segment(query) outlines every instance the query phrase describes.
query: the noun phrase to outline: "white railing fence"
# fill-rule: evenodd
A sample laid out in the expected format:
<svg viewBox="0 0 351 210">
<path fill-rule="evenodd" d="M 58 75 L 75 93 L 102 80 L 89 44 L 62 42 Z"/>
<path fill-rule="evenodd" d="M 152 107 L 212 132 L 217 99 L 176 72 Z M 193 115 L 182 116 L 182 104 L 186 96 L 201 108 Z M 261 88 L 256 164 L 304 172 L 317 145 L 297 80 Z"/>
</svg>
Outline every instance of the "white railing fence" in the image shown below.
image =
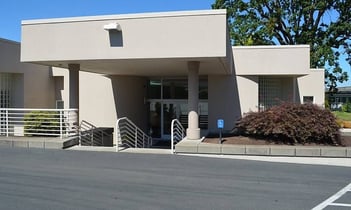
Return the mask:
<svg viewBox="0 0 351 210">
<path fill-rule="evenodd" d="M 111 134 L 107 132 L 102 128 L 99 128 L 92 124 L 84 120 L 82 120 L 80 124 L 79 131 L 79 145 L 82 146 L 107 146 L 107 141 L 109 141 L 111 137 L 111 143 L 112 145 L 112 132 Z"/>
<path fill-rule="evenodd" d="M 77 115 L 78 109 L 31 109 L 9 108 L 0 108 L 0 136 L 41 136 L 62 137 L 60 138 L 67 137 L 77 135 L 78 133 Z"/>
<path fill-rule="evenodd" d="M 135 125 L 133 122 L 126 117 L 122 117 L 124 118 L 119 118 L 116 123 L 115 129 L 116 135 L 115 134 L 116 150 L 118 153 L 120 146 L 131 148 L 131 147 L 136 148 L 143 148 L 150 147 L 152 144 L 152 138 Z"/>
<path fill-rule="evenodd" d="M 178 119 L 173 119 L 171 123 L 171 150 L 173 154 L 174 152 L 174 145 L 183 139 L 185 138 L 186 132 L 184 128 Z"/>
</svg>

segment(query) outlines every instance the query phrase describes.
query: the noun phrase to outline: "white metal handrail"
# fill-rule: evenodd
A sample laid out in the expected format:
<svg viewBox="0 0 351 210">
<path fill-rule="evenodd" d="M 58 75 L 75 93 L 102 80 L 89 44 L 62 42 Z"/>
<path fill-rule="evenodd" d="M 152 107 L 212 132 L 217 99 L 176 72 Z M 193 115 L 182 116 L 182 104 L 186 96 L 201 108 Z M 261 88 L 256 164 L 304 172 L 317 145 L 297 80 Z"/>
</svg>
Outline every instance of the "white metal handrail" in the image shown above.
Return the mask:
<svg viewBox="0 0 351 210">
<path fill-rule="evenodd" d="M 175 143 L 177 143 L 183 139 L 184 139 L 185 135 L 185 130 L 184 128 L 178 119 L 173 119 L 171 123 L 171 150 L 173 154 L 174 152 L 174 147 Z"/>
<path fill-rule="evenodd" d="M 105 146 L 106 141 L 105 143 L 106 138 L 110 137 L 112 135 L 102 130 L 104 129 L 99 128 L 92 124 L 84 120 L 82 120 L 79 127 L 79 144 L 80 146 L 84 145 L 84 146 L 88 145 L 93 146 Z"/>
<path fill-rule="evenodd" d="M 143 148 L 148 147 L 152 145 L 152 137 L 151 137 L 144 132 L 138 127 L 129 119 L 126 117 L 122 117 L 117 120 L 115 128 L 116 133 L 115 137 L 116 147 L 116 152 L 120 151 L 119 150 L 119 143 L 123 144 L 128 147 Z"/>
<path fill-rule="evenodd" d="M 78 134 L 77 116 L 78 109 L 33 109 L 11 108 L 0 108 L 0 135 L 13 136 L 43 136 L 62 137 L 60 138 L 76 135 Z"/>
</svg>

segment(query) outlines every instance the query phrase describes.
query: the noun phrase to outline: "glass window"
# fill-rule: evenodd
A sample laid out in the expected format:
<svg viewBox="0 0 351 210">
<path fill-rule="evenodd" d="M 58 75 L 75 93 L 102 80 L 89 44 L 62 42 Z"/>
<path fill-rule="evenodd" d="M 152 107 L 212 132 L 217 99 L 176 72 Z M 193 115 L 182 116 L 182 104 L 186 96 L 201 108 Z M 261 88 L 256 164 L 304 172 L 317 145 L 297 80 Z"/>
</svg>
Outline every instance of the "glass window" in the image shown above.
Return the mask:
<svg viewBox="0 0 351 210">
<path fill-rule="evenodd" d="M 202 129 L 208 129 L 208 102 L 200 102 L 198 107 L 199 119 L 199 127 Z"/>
<path fill-rule="evenodd" d="M 187 81 L 185 80 L 164 80 L 163 83 L 163 99 L 186 99 L 188 98 L 188 94 Z"/>
<path fill-rule="evenodd" d="M 163 80 L 150 80 L 148 90 L 148 98 L 151 99 L 188 99 L 188 81 L 185 79 L 167 79 Z M 199 84 L 199 99 L 208 99 L 208 83 L 207 79 L 200 79 Z M 161 86 L 162 88 L 162 97 L 161 94 Z"/>
<path fill-rule="evenodd" d="M 161 136 L 161 103 L 159 102 L 151 102 L 150 105 L 150 122 L 149 120 L 150 126 L 150 135 L 155 138 L 160 138 Z"/>
<path fill-rule="evenodd" d="M 207 79 L 202 79 L 204 80 L 200 80 L 199 83 L 199 99 L 208 99 L 208 83 Z"/>
<path fill-rule="evenodd" d="M 162 86 L 161 80 L 150 80 L 148 90 L 148 95 L 149 99 L 161 99 L 161 84 Z"/>
<path fill-rule="evenodd" d="M 312 96 L 303 96 L 303 103 L 306 104 L 312 104 L 314 100 L 314 97 Z"/>
</svg>

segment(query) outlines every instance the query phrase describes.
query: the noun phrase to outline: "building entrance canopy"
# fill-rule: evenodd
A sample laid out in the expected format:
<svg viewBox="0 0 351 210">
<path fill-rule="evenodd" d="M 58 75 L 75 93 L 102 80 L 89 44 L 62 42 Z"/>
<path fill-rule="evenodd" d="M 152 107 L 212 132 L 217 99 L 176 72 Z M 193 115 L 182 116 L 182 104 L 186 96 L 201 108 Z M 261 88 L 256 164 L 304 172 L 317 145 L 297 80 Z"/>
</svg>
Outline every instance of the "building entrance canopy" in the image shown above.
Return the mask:
<svg viewBox="0 0 351 210">
<path fill-rule="evenodd" d="M 69 64 L 80 64 L 80 70 L 104 74 L 121 75 L 149 75 L 153 76 L 174 75 L 187 75 L 189 61 L 200 61 L 199 75 L 216 74 L 232 74 L 233 58 L 227 31 L 226 10 L 205 10 L 198 11 L 154 13 L 85 17 L 22 21 L 22 38 L 21 61 L 67 68 Z"/>
</svg>

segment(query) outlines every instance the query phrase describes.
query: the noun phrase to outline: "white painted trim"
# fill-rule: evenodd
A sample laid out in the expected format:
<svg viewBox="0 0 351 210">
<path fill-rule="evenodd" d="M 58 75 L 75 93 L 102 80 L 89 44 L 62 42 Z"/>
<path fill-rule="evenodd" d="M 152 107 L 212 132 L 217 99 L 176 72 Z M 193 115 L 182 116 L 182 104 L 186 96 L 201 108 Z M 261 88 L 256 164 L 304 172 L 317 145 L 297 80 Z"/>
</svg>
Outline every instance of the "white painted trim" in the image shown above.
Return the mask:
<svg viewBox="0 0 351 210">
<path fill-rule="evenodd" d="M 311 46 L 307 45 L 255 45 L 253 46 L 233 46 L 231 47 L 235 50 L 236 49 L 254 49 L 252 50 L 261 49 L 275 49 L 292 48 L 308 48 Z"/>
<path fill-rule="evenodd" d="M 332 203 L 328 205 L 333 206 L 340 206 L 347 207 L 351 207 L 351 204 L 337 203 Z"/>
<path fill-rule="evenodd" d="M 30 20 L 26 20 L 22 21 L 22 25 L 48 24 L 58 23 L 79 22 L 94 21 L 117 20 L 132 19 L 155 18 L 173 17 L 190 16 L 194 16 L 217 15 L 226 15 L 226 10 L 224 9 L 221 9 L 217 10 L 204 10 L 182 11 L 163 12 L 151 13 L 144 13 L 132 14 L 112 15 L 94 16 L 74 17 L 62 18 L 44 19 Z"/>
</svg>

